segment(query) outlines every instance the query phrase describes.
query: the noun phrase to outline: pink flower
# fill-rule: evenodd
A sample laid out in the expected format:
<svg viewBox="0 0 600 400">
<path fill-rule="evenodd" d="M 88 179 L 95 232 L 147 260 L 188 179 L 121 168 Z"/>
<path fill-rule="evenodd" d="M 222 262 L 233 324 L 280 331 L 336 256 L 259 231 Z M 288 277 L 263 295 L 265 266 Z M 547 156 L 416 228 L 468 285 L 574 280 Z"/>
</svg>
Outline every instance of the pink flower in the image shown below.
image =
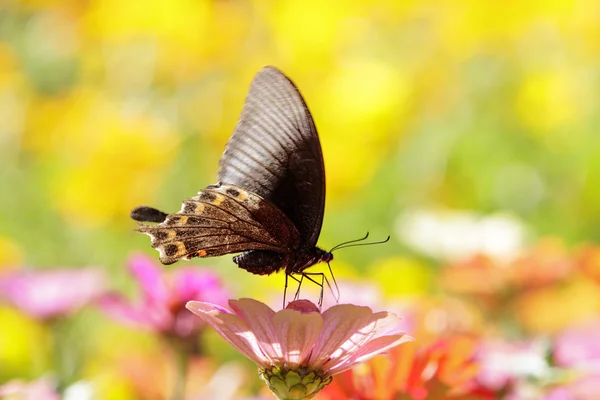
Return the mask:
<svg viewBox="0 0 600 400">
<path fill-rule="evenodd" d="M 0 277 L 0 296 L 25 313 L 35 318 L 46 320 L 71 314 L 78 310 L 92 301 L 104 291 L 105 276 L 102 270 L 95 268 L 73 269 L 31 270 L 19 270 L 8 273 Z"/>
<path fill-rule="evenodd" d="M 532 378 L 539 380 L 547 378 L 551 372 L 548 364 L 546 360 L 546 347 L 543 343 L 533 342 L 510 342 L 499 339 L 490 339 L 481 343 L 476 359 L 480 365 L 478 380 L 483 386 L 495 390 L 500 390 L 509 386 Z"/>
<path fill-rule="evenodd" d="M 584 378 L 578 379 L 574 382 L 564 385 L 553 390 L 546 396 L 545 395 L 544 400 L 596 400 L 600 398 L 600 375 L 592 375 Z"/>
<path fill-rule="evenodd" d="M 556 337 L 552 354 L 552 358 L 556 366 L 564 368 L 564 374 L 568 381 L 551 391 L 543 400 L 568 400 L 572 399 L 591 400 L 600 399 L 600 321 L 596 320 L 578 326 L 570 327 Z"/>
<path fill-rule="evenodd" d="M 164 275 L 158 266 L 149 258 L 143 255 L 136 255 L 129 260 L 129 269 L 138 281 L 142 291 L 142 300 L 131 303 L 118 293 L 106 294 L 100 301 L 101 308 L 110 316 L 123 323 L 140 326 L 170 337 L 185 338 L 194 337 L 204 324 L 188 312 L 185 307 L 186 303 L 191 300 L 205 300 L 220 304 L 225 304 L 228 298 L 228 293 L 222 287 L 218 276 L 209 271 L 196 268 L 187 268 L 174 270 L 171 276 Z"/>
<path fill-rule="evenodd" d="M 399 318 L 388 312 L 373 313 L 370 308 L 347 304 L 334 306 L 321 313 L 314 304 L 306 300 L 293 301 L 283 310 L 276 312 L 264 304 L 252 299 L 229 300 L 230 310 L 213 304 L 194 301 L 188 303 L 187 307 L 216 330 L 226 340 L 247 357 L 258 364 L 260 375 L 279 398 L 302 399 L 310 398 L 332 381 L 332 376 L 347 370 L 387 350 L 414 339 L 397 330 Z"/>
<path fill-rule="evenodd" d="M 578 369 L 582 372 L 600 375 L 600 320 L 583 325 L 569 328 L 557 337 L 555 341 L 553 353 L 553 359 L 557 366 Z"/>
<path fill-rule="evenodd" d="M 59 394 L 55 391 L 52 384 L 46 379 L 43 378 L 38 380 L 27 383 L 19 380 L 10 381 L 0 386 L 0 399 L 27 400 L 59 400 L 60 398 Z"/>
</svg>

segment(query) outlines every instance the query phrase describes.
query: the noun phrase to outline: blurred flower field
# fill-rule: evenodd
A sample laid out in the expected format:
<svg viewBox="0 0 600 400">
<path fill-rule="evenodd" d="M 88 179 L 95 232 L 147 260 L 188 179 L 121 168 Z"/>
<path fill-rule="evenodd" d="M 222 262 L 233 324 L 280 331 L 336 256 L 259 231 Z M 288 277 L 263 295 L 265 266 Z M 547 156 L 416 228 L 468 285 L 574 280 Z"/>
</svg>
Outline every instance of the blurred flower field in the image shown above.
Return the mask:
<svg viewBox="0 0 600 400">
<path fill-rule="evenodd" d="M 313 1 L 163 0 L 119 2 L 112 0 L 8 0 L 0 3 L 0 399 L 246 399 L 273 398 L 256 374 L 256 367 L 184 307 L 189 299 L 227 305 L 227 299 L 254 298 L 280 311 L 284 275 L 261 277 L 241 271 L 228 256 L 161 267 L 147 237 L 136 233 L 128 212 L 142 203 L 175 212 L 184 200 L 216 180 L 219 159 L 238 118 L 252 77 L 263 65 L 276 65 L 297 83 L 315 119 L 323 149 L 327 179 L 327 203 L 319 246 L 326 249 L 369 232 L 372 238 L 392 237 L 388 244 L 337 251 L 332 266 L 341 294 L 340 301 L 388 311 L 402 318 L 402 330 L 416 339 L 340 374 L 314 399 L 539 399 L 600 399 L 600 116 L 600 3 L 590 0 L 542 2 L 412 1 Z M 304 285 L 302 295 L 316 303 L 319 288 Z M 335 305 L 334 295 L 326 290 L 324 310 Z M 313 271 L 328 272 L 321 264 Z"/>
</svg>

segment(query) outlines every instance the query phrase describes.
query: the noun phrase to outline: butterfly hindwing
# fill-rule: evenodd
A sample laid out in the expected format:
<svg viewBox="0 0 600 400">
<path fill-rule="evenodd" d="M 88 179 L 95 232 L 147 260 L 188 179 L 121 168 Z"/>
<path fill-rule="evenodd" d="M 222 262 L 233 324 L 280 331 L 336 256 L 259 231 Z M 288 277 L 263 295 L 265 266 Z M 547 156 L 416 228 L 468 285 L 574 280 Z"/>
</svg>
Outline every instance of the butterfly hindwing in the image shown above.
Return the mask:
<svg viewBox="0 0 600 400">
<path fill-rule="evenodd" d="M 274 206 L 257 195 L 235 185 L 222 185 L 217 187 L 212 186 L 202 191 L 196 196 L 184 201 L 180 211 L 174 214 L 169 214 L 163 222 L 155 226 L 147 225 L 141 227 L 139 231 L 148 234 L 152 240 L 152 246 L 160 252 L 160 261 L 165 264 L 171 264 L 179 260 L 197 257 L 208 257 L 252 250 L 266 250 L 285 254 L 299 242 L 298 233 L 292 223 Z"/>
<path fill-rule="evenodd" d="M 152 207 L 146 206 L 139 206 L 131 211 L 130 216 L 133 219 L 140 222 L 154 222 L 159 223 L 164 221 L 168 215 L 168 214 Z"/>
<path fill-rule="evenodd" d="M 273 67 L 266 67 L 257 73 L 252 83 L 239 121 L 220 161 L 219 179 L 221 183 L 237 185 L 257 194 L 275 205 L 296 227 L 300 235 L 301 241 L 299 250 L 313 249 L 316 244 L 322 225 L 325 200 L 325 178 L 322 152 L 316 128 L 310 112 L 296 86 L 280 71 Z"/>
</svg>

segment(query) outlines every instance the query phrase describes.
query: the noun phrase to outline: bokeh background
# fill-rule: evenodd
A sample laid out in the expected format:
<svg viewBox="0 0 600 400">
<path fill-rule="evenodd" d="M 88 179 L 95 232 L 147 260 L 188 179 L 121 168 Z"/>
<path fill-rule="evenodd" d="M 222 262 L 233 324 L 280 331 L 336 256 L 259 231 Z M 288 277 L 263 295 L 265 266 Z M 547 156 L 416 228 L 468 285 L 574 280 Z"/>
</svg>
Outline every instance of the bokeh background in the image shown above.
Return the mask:
<svg viewBox="0 0 600 400">
<path fill-rule="evenodd" d="M 157 260 L 147 237 L 136 233 L 128 211 L 144 203 L 169 211 L 179 210 L 181 201 L 215 181 L 220 155 L 235 125 L 253 75 L 264 65 L 276 65 L 294 80 L 310 106 L 321 138 L 327 173 L 327 203 L 320 246 L 326 249 L 369 232 L 374 239 L 392 236 L 389 244 L 339 251 L 332 266 L 342 290 L 342 302 L 364 303 L 405 316 L 409 332 L 423 345 L 458 333 L 476 341 L 479 354 L 487 340 L 538 346 L 535 368 L 507 381 L 521 398 L 541 398 L 559 387 L 569 387 L 584 375 L 577 366 L 558 365 L 552 355 L 559 335 L 600 319 L 600 231 L 600 4 L 594 0 L 506 2 L 482 1 L 301 1 L 174 0 L 132 1 L 95 0 L 8 0 L 0 3 L 0 273 L 18 270 L 95 267 L 107 272 L 107 287 L 135 296 L 137 287 L 126 266 L 132 253 L 141 252 Z M 152 333 L 119 326 L 91 304 L 72 318 L 71 351 L 85 355 L 77 380 L 91 385 L 98 398 L 163 398 L 169 375 L 168 353 Z M 6 304 L 0 306 L 0 384 L 15 379 L 31 381 L 50 374 L 55 365 L 48 326 Z M 196 364 L 195 382 L 215 382 L 229 375 L 244 376 L 234 398 L 256 395 L 260 387 L 251 365 L 210 332 L 204 333 L 206 353 Z M 249 296 L 278 306 L 284 278 L 255 276 L 236 268 L 229 256 L 185 263 L 212 269 L 235 298 Z M 189 388 L 190 396 L 201 396 L 207 385 L 203 388 Z M 492 365 L 518 365 L 522 362 L 495 360 Z M 584 365 L 598 365 L 600 356 Z M 307 297 L 319 294 L 307 287 Z M 163 358 L 159 366 L 146 362 Z"/>
</svg>

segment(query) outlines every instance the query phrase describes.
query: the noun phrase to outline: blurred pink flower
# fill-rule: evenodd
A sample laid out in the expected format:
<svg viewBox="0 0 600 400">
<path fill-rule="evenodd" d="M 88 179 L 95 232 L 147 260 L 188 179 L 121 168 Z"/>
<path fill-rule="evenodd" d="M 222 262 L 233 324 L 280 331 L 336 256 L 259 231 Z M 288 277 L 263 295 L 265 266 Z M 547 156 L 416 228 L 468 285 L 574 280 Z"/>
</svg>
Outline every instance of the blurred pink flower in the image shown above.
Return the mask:
<svg viewBox="0 0 600 400">
<path fill-rule="evenodd" d="M 338 297 L 337 291 L 339 290 L 339 299 L 345 299 L 345 301 L 351 301 L 354 303 L 364 305 L 373 308 L 379 308 L 383 302 L 381 287 L 374 282 L 365 280 L 357 281 L 341 279 L 337 283 L 337 289 L 331 289 L 335 295 L 328 296 L 324 296 L 324 299 L 322 309 L 325 310 L 338 304 L 336 297 Z"/>
<path fill-rule="evenodd" d="M 12 380 L 0 386 L 0 399 L 21 400 L 60 400 L 60 396 L 54 389 L 52 384 L 46 379 L 41 379 L 30 382 L 25 382 L 18 380 Z"/>
<path fill-rule="evenodd" d="M 542 343 L 532 342 L 514 343 L 499 339 L 497 340 L 487 340 L 481 344 L 476 356 L 476 359 L 480 366 L 477 380 L 484 386 L 493 390 L 497 390 L 506 389 L 513 384 L 530 378 L 539 379 L 547 378 L 550 373 L 550 369 L 546 359 L 546 348 Z"/>
<path fill-rule="evenodd" d="M 334 306 L 321 313 L 314 304 L 306 300 L 293 301 L 283 310 L 276 312 L 264 304 L 252 299 L 229 300 L 231 310 L 212 304 L 193 301 L 188 303 L 187 307 L 216 330 L 226 340 L 244 355 L 259 365 L 259 372 L 270 388 L 279 398 L 296 399 L 310 398 L 332 381 L 332 376 L 347 370 L 387 350 L 414 339 L 397 330 L 399 318 L 388 312 L 373 313 L 370 308 L 347 304 Z"/>
<path fill-rule="evenodd" d="M 600 321 L 595 321 L 584 325 L 569 328 L 557 337 L 554 344 L 553 357 L 555 364 L 561 367 L 580 369 L 583 372 L 600 375 Z"/>
<path fill-rule="evenodd" d="M 575 381 L 575 382 L 556 388 L 543 398 L 543 400 L 596 400 L 600 398 L 600 375 L 590 376 Z"/>
<path fill-rule="evenodd" d="M 143 255 L 136 255 L 129 260 L 129 269 L 137 280 L 142 291 L 142 300 L 133 304 L 118 293 L 107 293 L 100 301 L 101 308 L 111 317 L 120 322 L 143 327 L 167 336 L 186 338 L 195 336 L 204 325 L 185 308 L 187 302 L 193 300 L 211 301 L 217 304 L 225 304 L 228 298 L 228 294 L 222 286 L 219 277 L 210 271 L 196 268 L 185 268 L 173 270 L 171 276 L 164 275 L 159 266 L 149 258 Z"/>
<path fill-rule="evenodd" d="M 71 314 L 78 310 L 98 297 L 105 289 L 105 276 L 103 271 L 97 268 L 88 267 L 83 269 L 59 269 L 37 270 L 27 269 L 12 271 L 0 277 L 0 296 L 8 302 L 25 313 L 37 319 L 47 320 Z"/>
</svg>

